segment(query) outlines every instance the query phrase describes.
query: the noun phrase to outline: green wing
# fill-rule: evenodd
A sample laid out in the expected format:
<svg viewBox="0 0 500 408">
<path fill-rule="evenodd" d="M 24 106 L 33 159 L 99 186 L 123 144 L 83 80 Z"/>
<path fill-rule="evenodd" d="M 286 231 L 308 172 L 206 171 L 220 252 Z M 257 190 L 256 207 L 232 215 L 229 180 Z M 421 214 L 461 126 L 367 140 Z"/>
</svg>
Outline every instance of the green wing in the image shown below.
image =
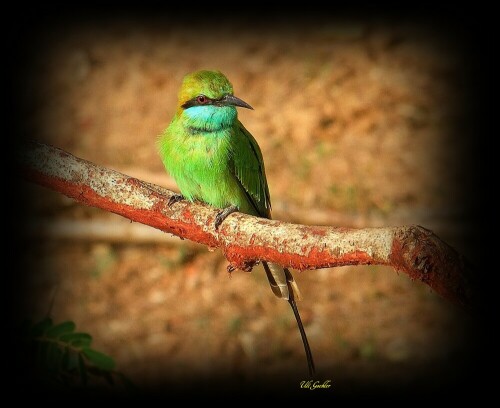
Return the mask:
<svg viewBox="0 0 500 408">
<path fill-rule="evenodd" d="M 261 150 L 253 136 L 248 132 L 242 124 L 238 122 L 235 136 L 233 140 L 233 153 L 232 157 L 234 165 L 234 174 L 244 190 L 251 205 L 256 211 L 256 215 L 263 217 L 270 218 L 271 206 L 270 197 Z"/>
</svg>

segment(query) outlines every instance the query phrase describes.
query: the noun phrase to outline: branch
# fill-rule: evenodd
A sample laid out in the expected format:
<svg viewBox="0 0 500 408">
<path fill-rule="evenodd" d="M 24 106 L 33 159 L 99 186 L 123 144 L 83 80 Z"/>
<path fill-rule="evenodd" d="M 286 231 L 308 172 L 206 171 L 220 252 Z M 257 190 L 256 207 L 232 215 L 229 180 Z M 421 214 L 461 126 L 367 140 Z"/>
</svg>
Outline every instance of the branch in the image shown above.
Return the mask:
<svg viewBox="0 0 500 408">
<path fill-rule="evenodd" d="M 24 144 L 20 152 L 19 161 L 24 178 L 66 195 L 82 203 L 121 215 L 129 219 L 205 245 L 211 248 L 221 248 L 232 267 L 248 270 L 259 260 L 265 260 L 301 270 L 351 265 L 372 264 L 387 265 L 427 284 L 443 297 L 468 308 L 473 308 L 477 301 L 472 278 L 472 271 L 464 258 L 430 231 L 420 226 L 409 226 L 355 229 L 318 226 L 308 226 L 264 219 L 240 213 L 231 214 L 221 226 L 219 231 L 214 230 L 214 219 L 219 210 L 207 205 L 182 201 L 169 208 L 167 204 L 173 192 L 76 157 L 58 148 L 34 142 Z"/>
</svg>

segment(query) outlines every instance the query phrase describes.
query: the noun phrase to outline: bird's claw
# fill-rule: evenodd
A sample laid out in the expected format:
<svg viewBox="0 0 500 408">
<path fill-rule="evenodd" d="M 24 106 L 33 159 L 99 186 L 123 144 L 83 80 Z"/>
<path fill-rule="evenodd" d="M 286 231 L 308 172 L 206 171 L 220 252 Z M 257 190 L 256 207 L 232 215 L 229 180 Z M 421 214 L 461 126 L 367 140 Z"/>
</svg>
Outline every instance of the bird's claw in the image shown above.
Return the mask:
<svg viewBox="0 0 500 408">
<path fill-rule="evenodd" d="M 251 272 L 253 268 L 254 267 L 259 264 L 260 261 L 248 260 L 250 261 L 244 261 L 240 264 L 234 264 L 230 263 L 227 267 L 227 271 L 230 277 L 232 273 L 238 269 L 239 269 L 245 272 Z"/>
<path fill-rule="evenodd" d="M 238 207 L 233 205 L 230 206 L 225 208 L 218 213 L 217 214 L 215 218 L 215 229 L 218 230 L 223 221 L 231 214 L 237 211 L 238 211 Z"/>
<path fill-rule="evenodd" d="M 173 206 L 173 205 L 179 201 L 180 201 L 184 199 L 184 196 L 181 194 L 173 194 L 169 199 L 167 205 L 169 208 Z"/>
</svg>

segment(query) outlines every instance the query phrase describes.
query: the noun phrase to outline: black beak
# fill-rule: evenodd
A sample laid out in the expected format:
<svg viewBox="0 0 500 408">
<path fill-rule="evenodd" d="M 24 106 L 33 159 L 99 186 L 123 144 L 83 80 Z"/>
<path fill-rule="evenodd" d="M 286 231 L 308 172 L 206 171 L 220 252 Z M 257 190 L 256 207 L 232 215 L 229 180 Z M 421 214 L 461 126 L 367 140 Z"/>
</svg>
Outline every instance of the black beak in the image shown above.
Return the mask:
<svg viewBox="0 0 500 408">
<path fill-rule="evenodd" d="M 232 95 L 227 95 L 218 101 L 221 105 L 228 105 L 237 106 L 253 110 L 253 109 L 249 104 L 238 98 Z"/>
</svg>

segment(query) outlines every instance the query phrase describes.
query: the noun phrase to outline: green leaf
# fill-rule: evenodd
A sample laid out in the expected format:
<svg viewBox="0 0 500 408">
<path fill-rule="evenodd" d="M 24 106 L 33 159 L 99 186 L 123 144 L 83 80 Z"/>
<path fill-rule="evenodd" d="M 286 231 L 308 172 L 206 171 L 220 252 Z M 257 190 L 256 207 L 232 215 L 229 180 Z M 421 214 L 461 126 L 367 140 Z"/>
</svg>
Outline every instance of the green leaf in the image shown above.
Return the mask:
<svg viewBox="0 0 500 408">
<path fill-rule="evenodd" d="M 46 358 L 45 363 L 48 370 L 54 371 L 58 370 L 59 366 L 60 357 L 62 356 L 62 353 L 57 344 L 53 343 L 47 343 L 47 350 L 45 358 Z"/>
<path fill-rule="evenodd" d="M 87 385 L 88 378 L 87 373 L 86 365 L 85 364 L 82 354 L 78 354 L 79 371 L 82 383 L 84 386 Z"/>
<path fill-rule="evenodd" d="M 116 374 L 121 381 L 123 386 L 127 391 L 131 392 L 135 392 L 139 391 L 139 388 L 127 377 L 123 374 L 122 373 L 118 373 Z"/>
<path fill-rule="evenodd" d="M 115 366 L 115 361 L 109 356 L 105 354 L 90 348 L 83 348 L 83 353 L 88 360 L 94 365 L 99 368 L 103 370 L 113 370 Z"/>
<path fill-rule="evenodd" d="M 63 351 L 62 362 L 61 360 L 62 367 L 63 369 L 67 369 L 69 365 L 70 351 L 67 347 Z"/>
<path fill-rule="evenodd" d="M 114 384 L 115 386 L 114 380 L 112 374 L 108 371 L 101 371 L 102 375 L 109 385 L 113 386 Z"/>
<path fill-rule="evenodd" d="M 67 359 L 65 362 L 65 366 L 67 370 L 71 372 L 75 371 L 79 369 L 79 358 L 78 360 L 79 353 L 72 352 L 71 350 L 67 349 Z"/>
<path fill-rule="evenodd" d="M 38 337 L 45 333 L 46 330 L 51 327 L 53 323 L 51 318 L 47 317 L 45 318 L 39 322 L 33 325 L 31 329 L 31 336 L 34 337 Z"/>
<path fill-rule="evenodd" d="M 75 329 L 75 323 L 71 321 L 66 321 L 48 329 L 46 332 L 46 336 L 50 338 L 59 338 L 61 335 L 73 332 Z"/>
<path fill-rule="evenodd" d="M 71 372 L 76 370 L 78 366 L 78 360 L 76 354 L 71 351 L 70 349 L 66 348 L 65 348 L 63 352 L 63 356 L 62 358 L 60 370 Z"/>
<path fill-rule="evenodd" d="M 68 334 L 61 335 L 59 339 L 63 342 L 70 344 L 71 346 L 78 347 L 87 347 L 91 346 L 92 338 L 89 334 L 85 333 L 66 333 Z"/>
</svg>

